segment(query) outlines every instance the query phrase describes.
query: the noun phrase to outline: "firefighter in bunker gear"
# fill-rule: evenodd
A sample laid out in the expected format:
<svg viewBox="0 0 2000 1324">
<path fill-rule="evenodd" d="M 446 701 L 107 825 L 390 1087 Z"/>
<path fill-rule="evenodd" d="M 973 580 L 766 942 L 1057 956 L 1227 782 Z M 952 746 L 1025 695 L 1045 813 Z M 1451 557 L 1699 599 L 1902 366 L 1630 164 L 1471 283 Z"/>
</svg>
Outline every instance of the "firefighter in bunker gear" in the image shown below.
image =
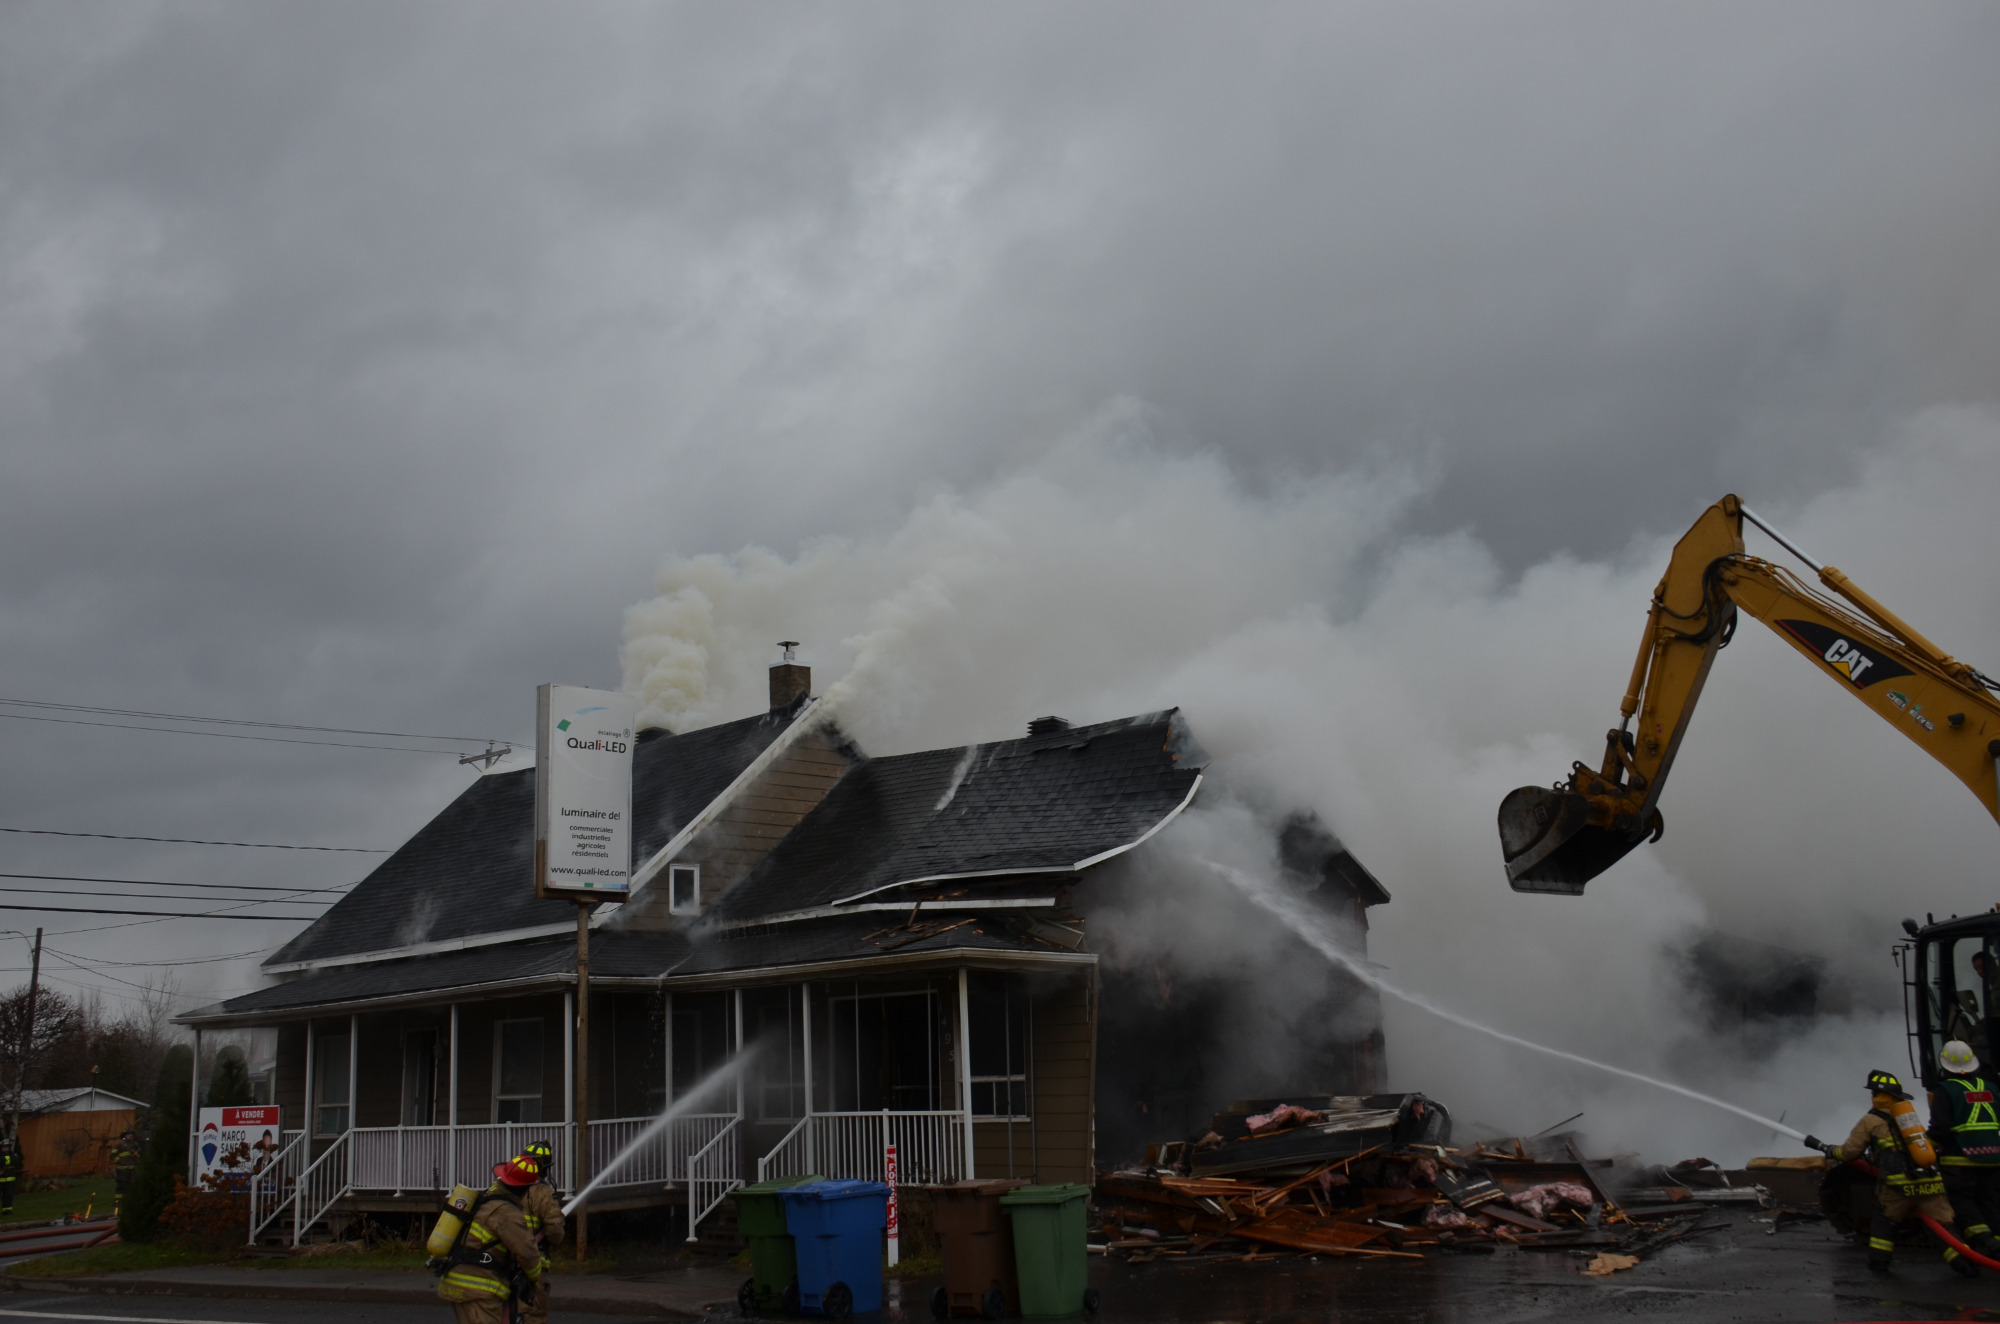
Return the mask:
<svg viewBox="0 0 2000 1324">
<path fill-rule="evenodd" d="M 532 1302 L 549 1264 L 525 1225 L 521 1207 L 525 1193 L 535 1182 L 536 1174 L 511 1161 L 494 1166 L 495 1185 L 479 1198 L 463 1225 L 459 1242 L 447 1257 L 438 1291 L 440 1298 L 453 1304 L 457 1324 L 515 1324 L 521 1306 Z"/>
<path fill-rule="evenodd" d="M 115 1192 L 120 1195 L 127 1193 L 140 1158 L 139 1145 L 133 1128 L 127 1127 L 113 1144 L 110 1155 L 114 1174 Z"/>
<path fill-rule="evenodd" d="M 2000 1258 L 2000 1241 L 1993 1230 L 2000 1225 L 2000 1116 L 1996 1116 L 1993 1086 L 1979 1074 L 1980 1064 L 1969 1044 L 1955 1040 L 1944 1044 L 1938 1059 L 1946 1073 L 1932 1098 L 1931 1137 L 1938 1151 L 1941 1172 L 1963 1241 L 1972 1249 L 1989 1258 Z"/>
<path fill-rule="evenodd" d="M 521 1169 L 536 1172 L 537 1181 L 525 1191 L 522 1201 L 523 1222 L 545 1256 L 561 1245 L 565 1239 L 566 1225 L 560 1202 L 549 1179 L 553 1155 L 552 1147 L 540 1141 L 528 1144 L 514 1162 Z M 545 1280 L 538 1288 L 535 1299 L 522 1314 L 528 1324 L 546 1324 L 549 1308 L 549 1284 Z"/>
<path fill-rule="evenodd" d="M 0 1138 L 0 1214 L 11 1214 L 14 1209 L 18 1180 L 22 1167 L 21 1156 L 15 1139 L 11 1136 Z"/>
<path fill-rule="evenodd" d="M 1866 1083 L 1873 1105 L 1841 1144 L 1831 1145 L 1809 1135 L 1803 1143 L 1840 1163 L 1864 1159 L 1877 1167 L 1877 1207 L 1868 1230 L 1868 1264 L 1871 1269 L 1886 1270 L 1892 1261 L 1897 1230 L 1920 1214 L 1948 1227 L 1953 1223 L 1952 1210 L 1937 1168 L 1918 1160 L 1936 1158 L 1919 1130 L 1917 1134 L 1919 1153 L 1912 1155 L 1912 1141 L 1897 1123 L 1897 1114 L 1909 1111 L 1909 1096 L 1895 1076 L 1880 1070 L 1871 1072 Z M 1978 1268 L 1949 1246 L 1942 1256 L 1957 1273 L 1975 1277 Z"/>
</svg>

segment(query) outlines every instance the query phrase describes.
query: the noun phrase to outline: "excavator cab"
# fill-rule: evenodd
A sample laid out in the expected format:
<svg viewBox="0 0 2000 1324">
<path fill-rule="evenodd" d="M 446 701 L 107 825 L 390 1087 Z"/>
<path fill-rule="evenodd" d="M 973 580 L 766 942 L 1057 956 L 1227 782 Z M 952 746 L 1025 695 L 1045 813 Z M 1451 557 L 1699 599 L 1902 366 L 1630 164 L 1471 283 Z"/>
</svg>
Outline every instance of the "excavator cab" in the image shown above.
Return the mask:
<svg viewBox="0 0 2000 1324">
<path fill-rule="evenodd" d="M 2000 1071 L 1992 1052 L 2000 1040 L 2000 911 L 1918 925 L 1913 919 L 1902 923 L 1911 940 L 1898 946 L 1897 955 L 1904 977 L 1905 1009 L 1913 1067 L 1927 1090 L 1936 1090 L 1943 1074 L 1937 1059 L 1943 1044 L 1956 1038 L 1970 1045 L 1979 1056 L 1984 1073 Z"/>
</svg>

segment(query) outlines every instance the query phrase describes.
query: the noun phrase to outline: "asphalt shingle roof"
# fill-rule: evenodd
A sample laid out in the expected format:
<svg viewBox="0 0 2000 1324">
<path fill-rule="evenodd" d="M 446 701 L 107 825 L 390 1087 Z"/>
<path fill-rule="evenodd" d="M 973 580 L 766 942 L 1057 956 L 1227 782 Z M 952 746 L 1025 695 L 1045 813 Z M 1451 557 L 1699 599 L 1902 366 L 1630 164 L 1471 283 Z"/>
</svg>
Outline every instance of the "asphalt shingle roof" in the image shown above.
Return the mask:
<svg viewBox="0 0 2000 1324">
<path fill-rule="evenodd" d="M 1047 731 L 1016 740 L 872 759 L 848 773 L 767 857 L 718 901 L 711 914 L 725 920 L 743 920 L 819 907 L 908 880 L 946 875 L 1002 874 L 1031 870 L 1066 871 L 1082 860 L 1131 843 L 1161 823 L 1185 801 L 1198 775 L 1199 757 L 1170 710 L 1125 720 Z"/>
<path fill-rule="evenodd" d="M 197 1015 L 272 1012 L 570 974 L 575 970 L 576 945 L 569 937 L 549 937 L 419 957 L 337 966 L 323 969 L 228 1000 Z M 683 933 L 668 931 L 627 932 L 601 929 L 592 933 L 591 962 L 593 978 L 653 978 L 685 957 L 689 942 Z"/>
<path fill-rule="evenodd" d="M 574 906 L 565 901 L 536 900 L 532 886 L 534 769 L 482 776 L 314 923 L 264 962 L 270 966 L 574 921 Z M 659 730 L 641 731 L 635 743 L 633 773 L 633 863 L 645 861 L 714 798 L 798 715 L 800 704 L 790 708 L 678 735 Z"/>
</svg>

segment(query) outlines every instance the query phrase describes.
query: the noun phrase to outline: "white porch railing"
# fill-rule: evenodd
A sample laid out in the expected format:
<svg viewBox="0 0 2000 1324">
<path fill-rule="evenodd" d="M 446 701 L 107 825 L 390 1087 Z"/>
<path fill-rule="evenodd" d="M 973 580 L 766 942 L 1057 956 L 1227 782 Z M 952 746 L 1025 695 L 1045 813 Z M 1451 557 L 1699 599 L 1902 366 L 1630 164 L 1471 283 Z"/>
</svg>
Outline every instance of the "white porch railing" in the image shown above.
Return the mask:
<svg viewBox="0 0 2000 1324">
<path fill-rule="evenodd" d="M 898 1185 L 922 1186 L 939 1185 L 966 1179 L 966 1114 L 956 1111 L 819 1112 L 806 1118 L 759 1164 L 759 1178 L 813 1172 L 835 1180 L 886 1180 L 885 1149 L 891 1142 L 898 1147 Z"/>
<path fill-rule="evenodd" d="M 249 1242 L 254 1244 L 261 1233 L 281 1216 L 291 1201 L 298 1177 L 310 1155 L 309 1143 L 304 1132 L 283 1132 L 286 1139 L 278 1153 L 249 1179 Z"/>
<path fill-rule="evenodd" d="M 732 1115 L 711 1140 L 688 1158 L 686 1171 L 689 1194 L 689 1242 L 696 1241 L 699 1223 L 713 1211 L 729 1193 L 744 1184 L 740 1176 L 740 1145 L 738 1137 L 741 1119 Z"/>
<path fill-rule="evenodd" d="M 351 1131 L 338 1136 L 298 1177 L 293 1186 L 293 1245 L 298 1245 L 305 1230 L 319 1219 L 350 1189 L 348 1179 Z"/>
</svg>

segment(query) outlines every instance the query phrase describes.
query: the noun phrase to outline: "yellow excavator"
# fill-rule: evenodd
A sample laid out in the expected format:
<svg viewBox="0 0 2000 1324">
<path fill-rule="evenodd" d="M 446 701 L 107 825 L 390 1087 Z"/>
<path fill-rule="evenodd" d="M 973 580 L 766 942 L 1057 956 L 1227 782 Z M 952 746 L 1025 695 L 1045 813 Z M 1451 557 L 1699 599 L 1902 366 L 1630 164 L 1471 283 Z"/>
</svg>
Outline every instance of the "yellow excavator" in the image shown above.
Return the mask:
<svg viewBox="0 0 2000 1324">
<path fill-rule="evenodd" d="M 2000 704 L 1991 693 L 2000 683 L 1945 653 L 1831 566 L 1821 566 L 1731 494 L 1709 508 L 1679 541 L 1654 596 L 1634 670 L 1598 770 L 1577 762 L 1565 784 L 1515 789 L 1500 804 L 1498 823 L 1508 877 L 1516 891 L 1574 895 L 1644 840 L 1658 840 L 1663 829 L 1659 798 L 1715 656 L 1733 634 L 1739 608 L 1760 619 L 1828 676 L 1955 774 L 1996 818 L 2000 820 Z M 1747 519 L 1808 565 L 1837 599 L 1821 593 L 1781 566 L 1747 554 L 1742 534 Z"/>
</svg>

